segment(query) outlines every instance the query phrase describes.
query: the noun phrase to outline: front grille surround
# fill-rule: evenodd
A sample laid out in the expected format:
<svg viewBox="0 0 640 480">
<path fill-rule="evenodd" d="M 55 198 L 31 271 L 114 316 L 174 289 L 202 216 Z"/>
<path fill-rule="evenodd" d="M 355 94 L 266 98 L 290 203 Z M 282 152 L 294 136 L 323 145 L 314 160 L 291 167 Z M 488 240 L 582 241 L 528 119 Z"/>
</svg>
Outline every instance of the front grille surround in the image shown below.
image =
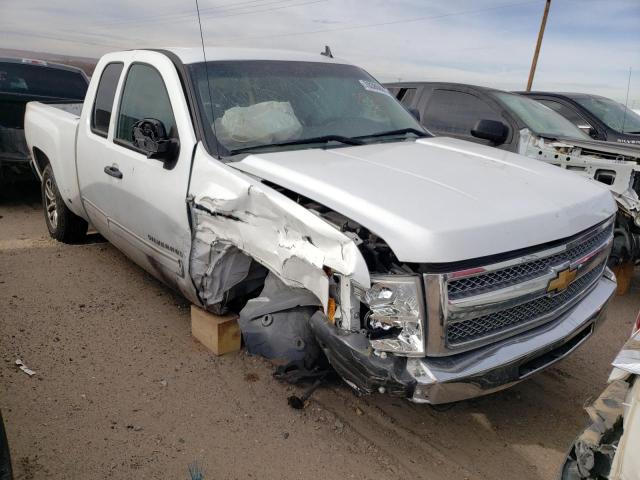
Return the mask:
<svg viewBox="0 0 640 480">
<path fill-rule="evenodd" d="M 454 347 L 479 338 L 483 338 L 507 331 L 512 328 L 534 320 L 536 324 L 553 314 L 558 315 L 572 306 L 590 286 L 594 284 L 596 280 L 602 276 L 607 261 L 601 263 L 593 269 L 574 281 L 566 290 L 557 295 L 549 296 L 545 294 L 534 299 L 501 311 L 466 320 L 448 323 L 446 329 L 446 337 L 447 345 Z"/>
<path fill-rule="evenodd" d="M 597 283 L 604 273 L 613 238 L 614 216 L 606 221 L 581 234 L 538 251 L 529 250 L 522 256 L 477 268 L 447 273 L 424 274 L 424 282 L 428 315 L 427 356 L 447 356 L 474 349 L 523 332 L 557 319 L 578 303 Z M 576 278 L 561 292 L 547 292 L 548 283 L 566 269 L 576 273 Z"/>
<path fill-rule="evenodd" d="M 567 262 L 571 262 L 579 259 L 607 241 L 612 236 L 611 227 L 603 230 L 572 246 L 563 252 L 531 261 L 521 263 L 486 273 L 449 281 L 447 285 L 448 299 L 457 299 L 481 293 L 533 278 L 546 272 L 552 267 Z"/>
</svg>

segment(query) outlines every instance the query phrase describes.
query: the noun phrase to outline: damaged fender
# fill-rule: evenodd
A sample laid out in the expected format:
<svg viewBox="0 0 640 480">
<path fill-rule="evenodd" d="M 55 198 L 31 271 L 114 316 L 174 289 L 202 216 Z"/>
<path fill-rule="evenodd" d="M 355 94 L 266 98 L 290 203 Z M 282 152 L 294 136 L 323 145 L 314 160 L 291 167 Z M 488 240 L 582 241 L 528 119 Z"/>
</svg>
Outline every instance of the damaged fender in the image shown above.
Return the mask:
<svg viewBox="0 0 640 480">
<path fill-rule="evenodd" d="M 211 159 L 200 144 L 195 153 L 188 201 L 192 218 L 193 243 L 190 262 L 190 271 L 205 307 L 220 299 L 225 289 L 240 281 L 247 270 L 247 261 L 239 258 L 224 259 L 226 246 L 232 246 L 271 271 L 288 286 L 307 289 L 317 297 L 326 312 L 330 283 L 325 267 L 350 278 L 366 288 L 370 285 L 369 273 L 365 261 L 353 240 L 311 212 L 256 179 L 232 170 L 230 165 Z M 220 278 L 213 278 L 219 274 L 215 268 L 211 269 L 207 258 L 224 267 L 219 270 Z M 209 277 L 205 283 L 200 280 Z"/>
</svg>

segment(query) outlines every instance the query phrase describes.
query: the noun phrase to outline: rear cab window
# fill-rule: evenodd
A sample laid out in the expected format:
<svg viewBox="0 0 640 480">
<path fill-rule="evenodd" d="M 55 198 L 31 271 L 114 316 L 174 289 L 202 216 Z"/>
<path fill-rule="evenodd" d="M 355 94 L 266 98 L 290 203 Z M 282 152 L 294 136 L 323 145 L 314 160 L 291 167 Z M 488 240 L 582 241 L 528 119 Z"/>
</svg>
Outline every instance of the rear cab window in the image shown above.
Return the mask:
<svg viewBox="0 0 640 480">
<path fill-rule="evenodd" d="M 91 117 L 91 130 L 96 134 L 107 138 L 111 115 L 113 107 L 115 94 L 120 76 L 123 69 L 123 63 L 109 63 L 104 69 L 101 75 L 97 90 Z"/>
<path fill-rule="evenodd" d="M 80 100 L 84 99 L 88 85 L 86 77 L 78 71 L 68 70 L 51 66 L 26 64 L 14 62 L 0 62 L 0 93 L 27 95 L 31 97 L 42 97 L 75 100 Z"/>
<path fill-rule="evenodd" d="M 177 139 L 178 133 L 175 119 L 167 89 L 159 72 L 153 67 L 147 64 L 135 63 L 129 68 L 122 93 L 118 115 L 116 132 L 113 140 L 118 144 L 136 150 L 133 144 L 133 124 L 145 118 L 153 118 L 162 122 L 169 137 Z"/>
</svg>

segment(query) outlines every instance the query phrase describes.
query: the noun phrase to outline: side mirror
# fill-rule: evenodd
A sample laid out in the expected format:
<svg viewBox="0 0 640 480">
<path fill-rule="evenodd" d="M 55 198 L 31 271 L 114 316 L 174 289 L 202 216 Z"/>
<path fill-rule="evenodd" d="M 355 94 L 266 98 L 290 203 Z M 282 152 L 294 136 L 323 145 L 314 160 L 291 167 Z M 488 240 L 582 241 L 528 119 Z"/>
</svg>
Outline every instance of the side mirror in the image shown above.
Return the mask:
<svg viewBox="0 0 640 480">
<path fill-rule="evenodd" d="M 475 126 L 471 131 L 471 133 L 474 137 L 487 140 L 497 145 L 503 144 L 507 140 L 509 129 L 505 124 L 499 121 L 483 119 L 477 122 Z"/>
<path fill-rule="evenodd" d="M 174 158 L 176 151 L 176 142 L 172 139 L 168 138 L 165 127 L 161 121 L 153 118 L 145 118 L 133 124 L 132 129 L 133 145 L 144 152 L 148 158 L 163 160 L 170 160 Z"/>
<path fill-rule="evenodd" d="M 421 120 L 421 116 L 420 111 L 416 108 L 407 108 L 408 111 L 420 124 Z"/>
</svg>

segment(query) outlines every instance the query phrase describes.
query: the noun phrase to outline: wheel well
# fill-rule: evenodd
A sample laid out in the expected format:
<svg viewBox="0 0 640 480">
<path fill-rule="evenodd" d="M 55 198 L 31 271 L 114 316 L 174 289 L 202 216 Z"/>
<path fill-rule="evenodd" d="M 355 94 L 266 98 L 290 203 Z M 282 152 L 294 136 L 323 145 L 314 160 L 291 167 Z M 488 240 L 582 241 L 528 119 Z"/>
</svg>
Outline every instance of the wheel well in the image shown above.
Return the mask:
<svg viewBox="0 0 640 480">
<path fill-rule="evenodd" d="M 36 147 L 33 147 L 33 156 L 39 172 L 41 176 L 45 168 L 50 162 L 48 158 L 45 153 Z"/>
</svg>

